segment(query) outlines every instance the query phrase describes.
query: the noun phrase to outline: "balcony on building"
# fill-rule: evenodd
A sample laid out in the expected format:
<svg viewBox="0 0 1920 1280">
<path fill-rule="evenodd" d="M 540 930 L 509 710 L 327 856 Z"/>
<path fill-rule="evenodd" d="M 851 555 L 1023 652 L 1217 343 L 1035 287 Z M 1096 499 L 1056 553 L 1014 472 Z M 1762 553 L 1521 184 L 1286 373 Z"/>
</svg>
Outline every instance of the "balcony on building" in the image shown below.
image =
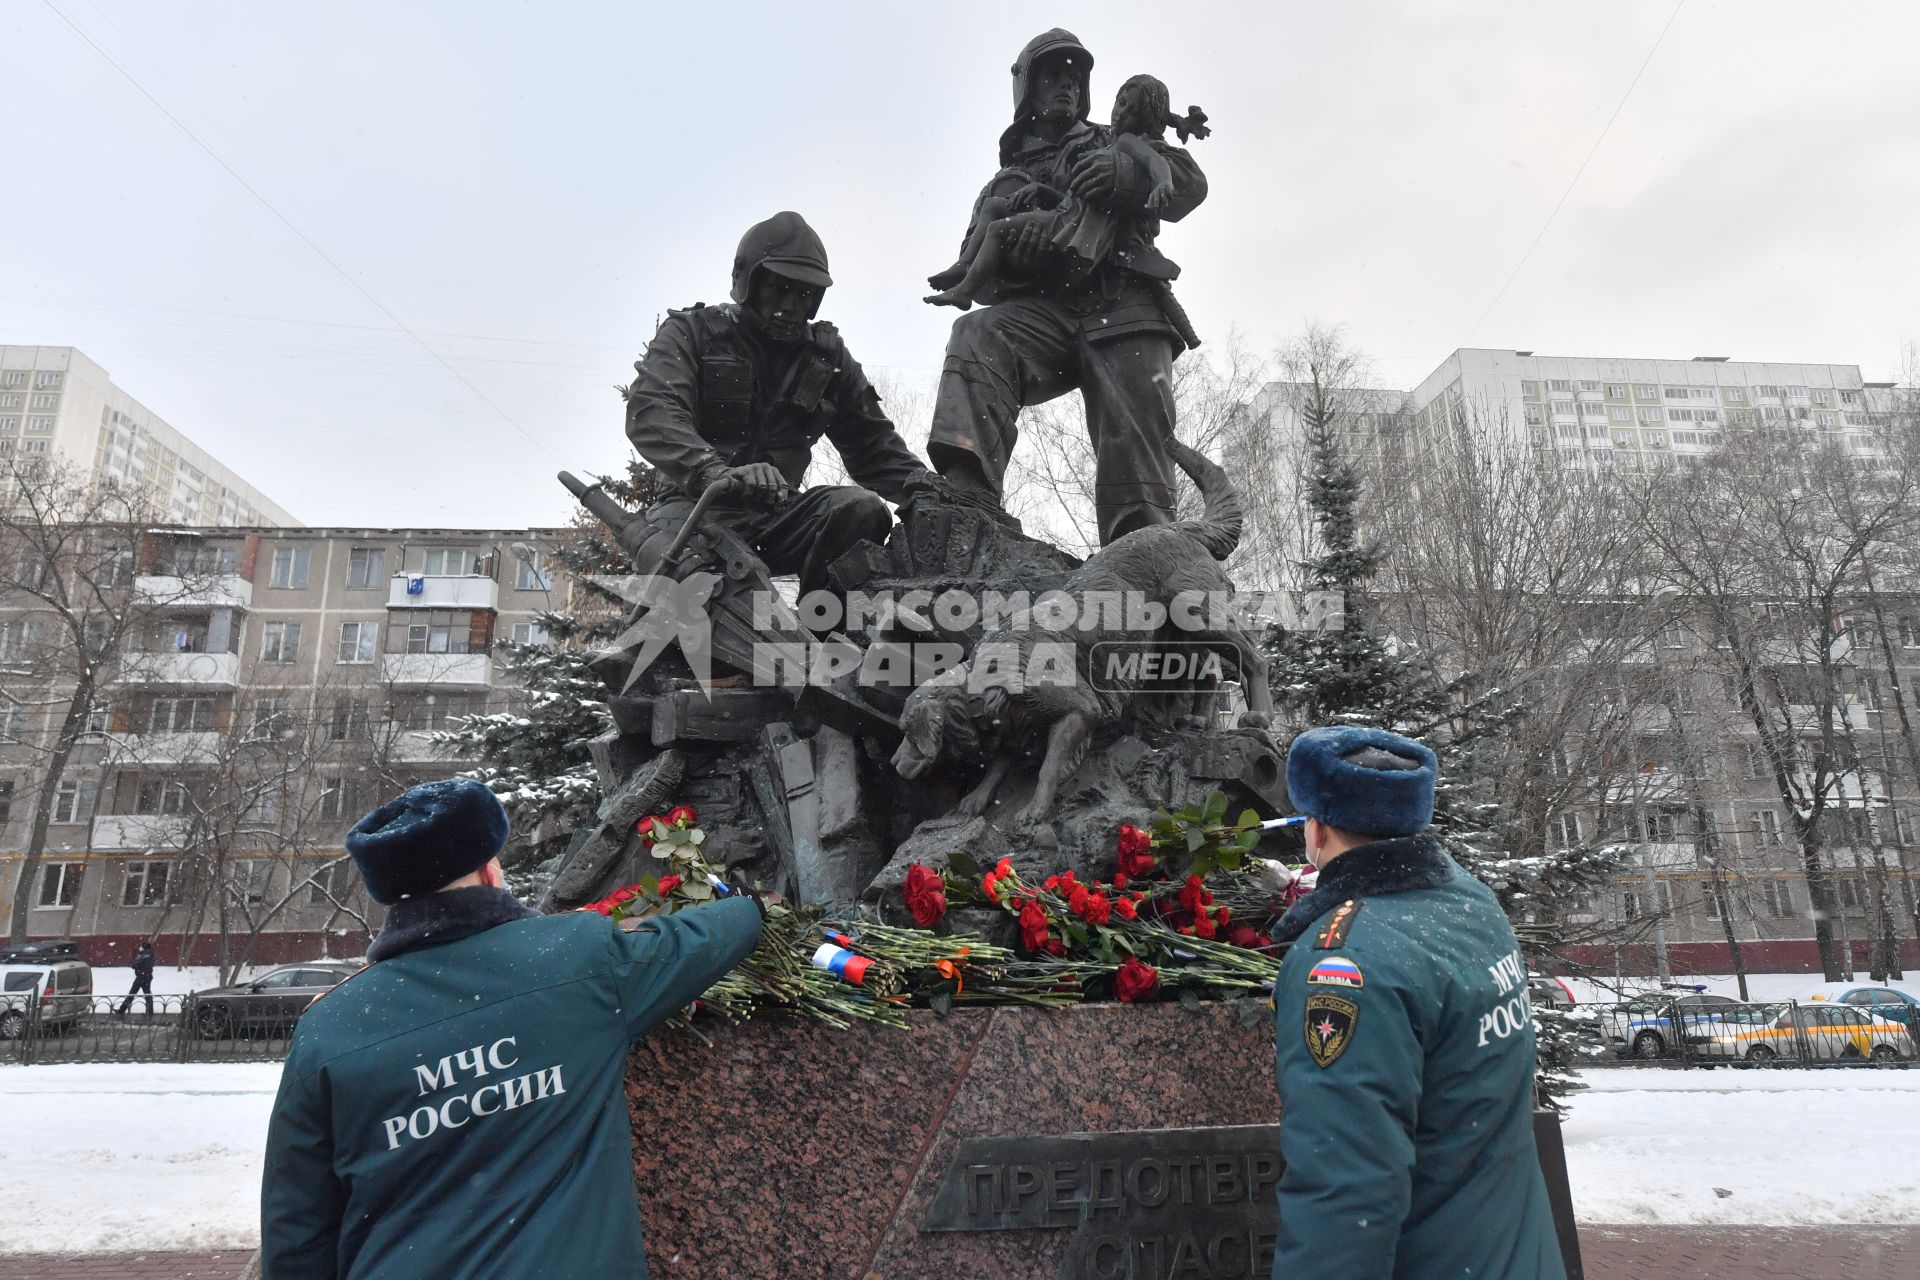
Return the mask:
<svg viewBox="0 0 1920 1280">
<path fill-rule="evenodd" d="M 95 851 L 177 851 L 184 848 L 192 819 L 184 816 L 138 815 L 99 815 L 93 819 L 91 846 Z"/>
<path fill-rule="evenodd" d="M 189 765 L 214 763 L 218 758 L 222 734 L 212 731 L 167 731 L 118 734 L 110 736 L 107 756 L 109 764 L 122 768 L 152 765 Z"/>
<path fill-rule="evenodd" d="M 229 606 L 170 614 L 143 629 L 121 660 L 120 682 L 147 685 L 171 685 L 229 689 L 237 687 L 239 666 L 235 610 Z"/>
<path fill-rule="evenodd" d="M 383 656 L 382 674 L 386 682 L 396 687 L 412 688 L 486 689 L 492 686 L 492 660 L 489 652 L 390 652 Z"/>
<path fill-rule="evenodd" d="M 169 575 L 144 575 L 136 577 L 134 585 L 136 596 L 149 607 L 168 610 L 195 610 L 203 612 L 218 608 L 244 611 L 251 608 L 252 583 L 236 574 L 215 574 L 206 576 L 184 577 Z"/>
<path fill-rule="evenodd" d="M 499 588 L 493 578 L 476 574 L 456 575 L 398 574 L 390 579 L 388 609 L 448 609 L 497 611 Z"/>
</svg>

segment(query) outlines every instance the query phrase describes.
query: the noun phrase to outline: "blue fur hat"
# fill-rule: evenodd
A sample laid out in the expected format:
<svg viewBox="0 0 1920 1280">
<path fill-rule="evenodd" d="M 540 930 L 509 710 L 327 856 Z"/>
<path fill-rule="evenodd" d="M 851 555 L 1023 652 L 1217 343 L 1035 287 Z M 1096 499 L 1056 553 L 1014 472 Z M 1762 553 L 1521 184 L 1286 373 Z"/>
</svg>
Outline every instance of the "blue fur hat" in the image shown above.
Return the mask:
<svg viewBox="0 0 1920 1280">
<path fill-rule="evenodd" d="M 1435 753 L 1416 741 L 1384 730 L 1356 727 L 1320 727 L 1302 733 L 1291 743 L 1286 774 L 1293 808 L 1341 831 L 1382 838 L 1412 835 L 1430 824 L 1433 816 L 1436 763 Z"/>
<path fill-rule="evenodd" d="M 503 849 L 509 832 L 509 819 L 500 801 L 487 787 L 472 779 L 458 778 L 419 784 L 361 818 L 346 837 L 346 847 L 365 879 L 370 897 L 377 903 L 388 906 L 404 898 L 429 894 L 485 865 Z"/>
</svg>

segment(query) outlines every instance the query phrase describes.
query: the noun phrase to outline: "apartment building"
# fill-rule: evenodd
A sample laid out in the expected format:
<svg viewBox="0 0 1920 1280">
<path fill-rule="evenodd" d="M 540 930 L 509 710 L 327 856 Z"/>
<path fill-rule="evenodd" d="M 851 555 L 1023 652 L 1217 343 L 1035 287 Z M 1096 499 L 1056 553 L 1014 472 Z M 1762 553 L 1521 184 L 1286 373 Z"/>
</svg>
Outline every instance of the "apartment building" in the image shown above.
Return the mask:
<svg viewBox="0 0 1920 1280">
<path fill-rule="evenodd" d="M 98 479 L 109 479 L 147 494 L 157 518 L 187 526 L 296 527 L 299 521 L 114 383 L 105 369 L 74 348 L 55 346 L 0 346 L 0 468 L 9 460 L 58 459 Z"/>
<path fill-rule="evenodd" d="M 1541 356 L 1531 352 L 1460 348 L 1407 395 L 1415 457 L 1450 423 L 1471 414 L 1501 425 L 1535 452 L 1571 469 L 1630 472 L 1666 469 L 1721 445 L 1730 427 L 1799 430 L 1804 437 L 1834 443 L 1865 459 L 1883 455 L 1885 444 L 1873 427 L 1883 425 L 1891 384 L 1865 382 L 1857 365 L 1740 362 L 1712 355 L 1684 360 Z"/>
<path fill-rule="evenodd" d="M 1652 973 L 1663 951 L 1673 972 L 1726 972 L 1730 967 L 1729 929 L 1750 969 L 1817 971 L 1810 887 L 1789 814 L 1748 713 L 1700 631 L 1677 608 L 1674 624 L 1620 665 L 1618 695 L 1595 711 L 1597 724 L 1628 722 L 1626 758 L 1602 759 L 1575 740 L 1555 756 L 1556 771 L 1591 783 L 1596 803 L 1561 814 L 1554 841 L 1623 843 L 1629 861 L 1609 891 L 1571 909 L 1572 924 L 1616 928 L 1632 945 L 1581 949 L 1580 960 Z M 1418 492 L 1423 464 L 1451 428 L 1475 422 L 1481 444 L 1581 474 L 1631 475 L 1682 466 L 1720 446 L 1735 429 L 1778 430 L 1805 444 L 1835 444 L 1870 466 L 1887 452 L 1886 427 L 1899 402 L 1892 384 L 1867 382 L 1855 365 L 1543 356 L 1521 351 L 1461 348 L 1411 390 L 1369 389 L 1342 392 L 1335 437 L 1371 482 Z M 1888 643 L 1835 642 L 1841 688 L 1776 710 L 1786 734 L 1809 745 L 1822 734 L 1816 702 L 1826 707 L 1852 764 L 1838 784 L 1822 823 L 1822 862 L 1832 875 L 1832 929 L 1861 964 L 1877 921 L 1876 888 L 1884 884 L 1909 964 L 1920 965 L 1912 904 L 1920 889 L 1920 781 L 1906 747 L 1899 697 L 1911 722 L 1920 723 L 1920 597 L 1905 597 L 1887 620 Z M 1263 391 L 1252 412 L 1284 444 L 1299 437 L 1301 386 L 1277 382 Z M 1783 639 L 1766 661 L 1785 689 L 1799 687 L 1818 664 Z M 1589 679 L 1570 654 L 1569 679 Z"/>
<path fill-rule="evenodd" d="M 31 883 L 19 883 L 40 773 L 68 701 L 60 687 L 27 687 L 17 667 L 0 704 L 0 912 L 27 894 L 31 936 L 76 938 L 95 962 L 123 962 L 139 939 L 153 936 L 163 961 L 186 953 L 202 964 L 244 950 L 255 962 L 361 953 L 379 920 L 344 855 L 344 832 L 366 809 L 414 782 L 448 775 L 472 763 L 432 737 L 464 716 L 511 705 L 495 649 L 499 641 L 540 639 L 539 612 L 564 605 L 570 585 L 547 568 L 553 530 L 218 528 L 156 528 L 143 536 L 126 588 L 136 609 L 111 687 L 57 788 L 46 855 Z M 0 630 L 23 609 L 0 597 Z"/>
</svg>

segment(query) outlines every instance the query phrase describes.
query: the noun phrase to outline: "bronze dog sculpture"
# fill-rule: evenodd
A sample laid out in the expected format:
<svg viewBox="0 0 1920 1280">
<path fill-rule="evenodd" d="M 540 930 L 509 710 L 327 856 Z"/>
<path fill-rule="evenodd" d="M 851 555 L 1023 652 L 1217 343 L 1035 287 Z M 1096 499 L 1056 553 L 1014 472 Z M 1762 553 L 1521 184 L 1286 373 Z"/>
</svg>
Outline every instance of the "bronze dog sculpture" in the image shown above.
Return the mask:
<svg viewBox="0 0 1920 1280">
<path fill-rule="evenodd" d="M 991 803 L 1017 752 L 1044 730 L 1047 742 L 1032 798 L 1015 818 L 1023 826 L 1049 820 L 1060 788 L 1082 762 L 1099 722 L 1119 719 L 1145 691 L 1141 679 L 1096 679 L 1095 651 L 1104 643 L 1138 643 L 1143 637 L 1119 628 L 1110 611 L 1081 607 L 1073 629 L 1053 631 L 1036 628 L 1030 611 L 983 637 L 969 661 L 914 689 L 902 713 L 903 740 L 892 761 L 901 776 L 916 779 L 938 762 L 989 761 L 983 780 L 955 806 L 958 813 L 978 817 Z M 1196 483 L 1205 504 L 1202 518 L 1135 529 L 1100 550 L 1067 578 L 1063 592 L 1084 607 L 1091 599 L 1132 599 L 1170 607 L 1179 599 L 1219 599 L 1233 590 L 1221 564 L 1239 542 L 1244 514 L 1239 498 L 1222 469 L 1190 447 L 1170 439 L 1169 455 Z M 1202 628 L 1180 631 L 1179 639 L 1230 648 L 1250 707 L 1239 722 L 1246 728 L 1266 727 L 1273 713 L 1265 658 L 1242 629 L 1230 621 L 1206 618 Z M 1066 648 L 1072 679 L 1035 682 L 1025 678 L 1042 644 Z M 989 651 L 1010 659 L 982 666 Z"/>
</svg>

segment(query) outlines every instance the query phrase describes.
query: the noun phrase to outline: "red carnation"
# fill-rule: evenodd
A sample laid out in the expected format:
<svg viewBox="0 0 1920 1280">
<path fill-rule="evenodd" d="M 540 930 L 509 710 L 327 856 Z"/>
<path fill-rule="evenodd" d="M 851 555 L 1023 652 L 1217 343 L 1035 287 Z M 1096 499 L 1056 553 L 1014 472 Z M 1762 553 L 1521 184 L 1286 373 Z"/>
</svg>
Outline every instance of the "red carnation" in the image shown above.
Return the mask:
<svg viewBox="0 0 1920 1280">
<path fill-rule="evenodd" d="M 697 820 L 697 815 L 694 809 L 688 806 L 681 805 L 670 809 L 665 816 L 665 822 L 671 827 L 692 827 Z"/>
<path fill-rule="evenodd" d="M 638 890 L 635 886 L 630 885 L 614 890 L 607 900 L 614 904 L 623 903 L 637 896 Z"/>
<path fill-rule="evenodd" d="M 996 877 L 1004 878 L 1015 874 L 1014 867 L 1010 857 L 1002 857 L 996 864 L 993 873 Z"/>
<path fill-rule="evenodd" d="M 1123 1002 L 1135 1003 L 1150 1000 L 1157 988 L 1158 974 L 1154 968 L 1131 956 L 1124 961 L 1115 976 L 1114 989 L 1116 998 Z"/>
<path fill-rule="evenodd" d="M 904 899 L 916 923 L 923 928 L 931 928 L 942 919 L 947 909 L 944 880 L 940 874 L 921 864 L 915 863 L 909 866 L 903 888 Z"/>
<path fill-rule="evenodd" d="M 992 871 L 983 876 L 982 885 L 983 892 L 988 899 L 997 903 L 1000 901 L 997 885 L 997 879 Z"/>
<path fill-rule="evenodd" d="M 1143 876 L 1151 873 L 1156 863 L 1152 851 L 1152 838 L 1147 832 L 1130 824 L 1120 826 L 1117 844 L 1117 868 L 1120 874 L 1133 877 Z"/>
<path fill-rule="evenodd" d="M 1216 924 L 1223 927 L 1229 924 L 1231 920 L 1231 911 L 1229 907 L 1220 906 L 1213 913 L 1213 919 Z"/>
<path fill-rule="evenodd" d="M 1057 957 L 1065 955 L 1065 943 L 1061 939 L 1049 937 L 1044 941 L 1044 949 L 1047 954 Z"/>
<path fill-rule="evenodd" d="M 1137 909 L 1133 900 L 1126 898 L 1120 898 L 1113 903 L 1113 912 L 1125 920 L 1134 920 L 1137 916 Z"/>
<path fill-rule="evenodd" d="M 1030 899 L 1021 904 L 1017 920 L 1021 946 L 1031 954 L 1036 954 L 1046 949 L 1048 937 L 1048 921 L 1044 910 L 1034 901 Z"/>
<path fill-rule="evenodd" d="M 1212 919 L 1205 915 L 1201 915 L 1196 918 L 1194 926 L 1194 933 L 1200 938 L 1210 940 L 1216 937 L 1217 928 Z"/>
<path fill-rule="evenodd" d="M 670 894 L 683 883 L 683 878 L 676 874 L 671 874 L 661 878 L 658 887 L 659 896 L 664 898 Z"/>
<path fill-rule="evenodd" d="M 1190 875 L 1184 883 L 1178 895 L 1178 899 L 1181 909 L 1198 915 L 1202 910 L 1206 897 L 1201 878 L 1196 875 Z"/>
<path fill-rule="evenodd" d="M 1250 925 L 1241 924 L 1231 927 L 1226 939 L 1229 944 L 1238 947 L 1252 949 L 1262 946 L 1261 936 Z"/>
<path fill-rule="evenodd" d="M 1096 925 L 1105 925 L 1109 923 L 1113 909 L 1113 903 L 1105 895 L 1095 894 L 1090 896 L 1081 914 L 1089 922 Z"/>
<path fill-rule="evenodd" d="M 1078 915 L 1085 916 L 1087 905 L 1092 895 L 1085 885 L 1074 884 L 1067 898 L 1069 910 Z"/>
</svg>

